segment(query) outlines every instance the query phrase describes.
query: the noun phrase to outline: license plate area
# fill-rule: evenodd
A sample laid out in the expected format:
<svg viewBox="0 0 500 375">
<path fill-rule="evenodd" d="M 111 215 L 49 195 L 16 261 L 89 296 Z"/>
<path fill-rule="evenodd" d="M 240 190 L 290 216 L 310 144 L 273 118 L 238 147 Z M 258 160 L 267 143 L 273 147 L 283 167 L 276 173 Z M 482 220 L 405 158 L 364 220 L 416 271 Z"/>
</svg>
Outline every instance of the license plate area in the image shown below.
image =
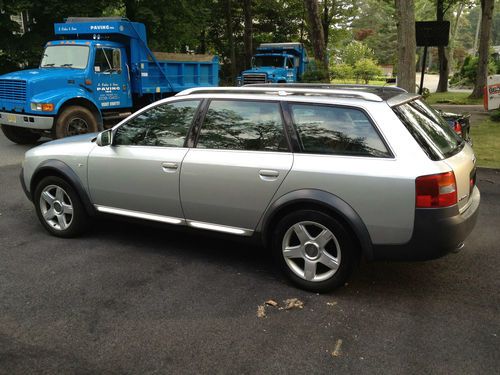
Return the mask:
<svg viewBox="0 0 500 375">
<path fill-rule="evenodd" d="M 7 122 L 12 123 L 16 123 L 16 116 L 11 114 L 7 114 Z"/>
</svg>

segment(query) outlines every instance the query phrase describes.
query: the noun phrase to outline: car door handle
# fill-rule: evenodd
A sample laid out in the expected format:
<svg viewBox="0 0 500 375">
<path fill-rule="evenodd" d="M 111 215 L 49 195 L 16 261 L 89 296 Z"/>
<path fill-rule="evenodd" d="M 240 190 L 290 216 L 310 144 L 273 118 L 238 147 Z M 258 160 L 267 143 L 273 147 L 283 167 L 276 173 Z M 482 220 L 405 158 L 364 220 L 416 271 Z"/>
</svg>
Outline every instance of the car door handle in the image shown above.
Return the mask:
<svg viewBox="0 0 500 375">
<path fill-rule="evenodd" d="M 259 174 L 262 180 L 267 180 L 267 181 L 271 180 L 275 180 L 279 175 L 279 172 L 275 170 L 268 170 L 264 169 L 259 171 Z"/>
<path fill-rule="evenodd" d="M 163 171 L 170 173 L 171 173 L 175 172 L 178 168 L 178 164 L 174 162 L 163 162 L 162 165 Z"/>
</svg>

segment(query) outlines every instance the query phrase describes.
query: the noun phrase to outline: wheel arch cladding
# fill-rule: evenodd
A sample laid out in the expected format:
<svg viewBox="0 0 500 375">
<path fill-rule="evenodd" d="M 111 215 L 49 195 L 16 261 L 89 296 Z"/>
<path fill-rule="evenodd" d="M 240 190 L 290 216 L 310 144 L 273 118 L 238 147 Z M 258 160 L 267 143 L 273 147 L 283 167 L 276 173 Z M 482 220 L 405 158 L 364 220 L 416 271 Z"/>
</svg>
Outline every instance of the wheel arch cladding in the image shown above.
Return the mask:
<svg viewBox="0 0 500 375">
<path fill-rule="evenodd" d="M 353 235 L 354 239 L 358 244 L 363 255 L 369 260 L 373 260 L 373 249 L 370 235 L 364 223 L 361 218 L 351 206 L 343 200 L 335 195 L 322 190 L 310 189 L 303 189 L 294 191 L 286 194 L 274 201 L 267 210 L 262 221 L 262 236 L 265 246 L 270 244 L 272 232 L 279 220 L 289 213 L 299 209 L 310 209 L 319 210 L 331 215 L 340 220 Z"/>
<path fill-rule="evenodd" d="M 30 192 L 32 200 L 34 201 L 34 194 L 37 184 L 44 178 L 50 176 L 56 176 L 61 178 L 68 182 L 75 190 L 79 197 L 86 211 L 90 215 L 95 215 L 95 211 L 88 194 L 84 188 L 80 179 L 76 173 L 66 164 L 59 160 L 51 159 L 45 161 L 39 165 L 33 174 L 30 183 Z"/>
</svg>

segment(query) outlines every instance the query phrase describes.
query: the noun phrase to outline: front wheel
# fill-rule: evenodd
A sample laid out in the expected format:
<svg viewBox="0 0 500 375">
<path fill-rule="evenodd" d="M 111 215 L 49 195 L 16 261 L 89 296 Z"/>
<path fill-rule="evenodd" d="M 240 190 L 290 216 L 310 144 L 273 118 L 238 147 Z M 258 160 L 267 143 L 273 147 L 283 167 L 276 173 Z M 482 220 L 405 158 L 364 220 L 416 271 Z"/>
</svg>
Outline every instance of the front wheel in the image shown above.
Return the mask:
<svg viewBox="0 0 500 375">
<path fill-rule="evenodd" d="M 90 110 L 81 106 L 69 106 L 63 110 L 61 114 L 58 117 L 55 126 L 54 132 L 55 138 L 60 138 L 82 134 L 96 132 L 98 131 L 98 124 L 96 118 Z"/>
<path fill-rule="evenodd" d="M 273 254 L 279 265 L 292 282 L 304 289 L 315 292 L 325 292 L 330 291 L 344 284 L 351 272 L 358 252 L 352 237 L 343 224 L 334 218 L 320 211 L 306 210 L 300 210 L 287 215 L 281 219 L 275 229 L 273 239 Z"/>
<path fill-rule="evenodd" d="M 29 129 L 15 126 L 5 125 L 2 124 L 1 126 L 3 134 L 11 141 L 18 144 L 33 144 L 40 139 L 41 135 L 36 133 Z"/>
<path fill-rule="evenodd" d="M 42 179 L 35 189 L 34 202 L 37 215 L 40 221 L 49 233 L 59 237 L 74 237 L 82 233 L 86 229 L 88 222 L 88 216 L 82 203 L 78 195 L 72 186 L 63 179 L 55 176 L 50 176 Z"/>
</svg>

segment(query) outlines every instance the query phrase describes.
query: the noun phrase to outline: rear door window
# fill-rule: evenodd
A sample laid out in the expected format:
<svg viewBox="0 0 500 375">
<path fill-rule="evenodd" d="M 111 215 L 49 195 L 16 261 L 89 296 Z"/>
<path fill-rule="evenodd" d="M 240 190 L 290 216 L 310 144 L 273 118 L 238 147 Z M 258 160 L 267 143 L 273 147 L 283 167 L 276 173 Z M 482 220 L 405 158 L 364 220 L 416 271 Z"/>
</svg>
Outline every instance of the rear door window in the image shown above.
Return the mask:
<svg viewBox="0 0 500 375">
<path fill-rule="evenodd" d="M 296 128 L 303 151 L 307 153 L 324 154 L 331 154 L 376 157 L 391 157 L 390 152 L 369 119 L 363 111 L 353 108 L 322 105 L 290 104 L 293 122 Z"/>
<path fill-rule="evenodd" d="M 454 131 L 442 117 L 433 109 L 421 100 L 415 100 L 398 106 L 393 109 L 396 114 L 421 147 L 431 160 L 441 160 L 454 155 L 462 149 L 464 144 L 463 140 Z"/>
<path fill-rule="evenodd" d="M 288 144 L 284 134 L 284 130 L 280 106 L 278 102 L 272 102 L 237 100 L 213 100 L 210 104 L 202 126 L 196 148 L 240 150 L 261 151 L 288 151 Z"/>
</svg>

